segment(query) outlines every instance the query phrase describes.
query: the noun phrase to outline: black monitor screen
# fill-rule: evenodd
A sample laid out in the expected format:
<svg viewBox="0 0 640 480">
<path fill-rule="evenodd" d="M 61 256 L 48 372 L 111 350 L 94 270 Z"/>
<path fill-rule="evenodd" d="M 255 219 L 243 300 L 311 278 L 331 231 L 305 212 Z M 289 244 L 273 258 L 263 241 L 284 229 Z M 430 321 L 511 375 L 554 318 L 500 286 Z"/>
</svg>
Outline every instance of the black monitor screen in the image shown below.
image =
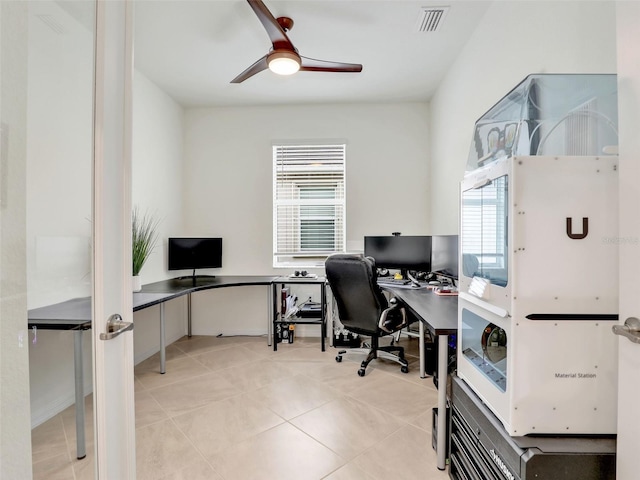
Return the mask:
<svg viewBox="0 0 640 480">
<path fill-rule="evenodd" d="M 431 271 L 431 236 L 365 236 L 365 256 L 370 256 L 375 259 L 377 267 L 392 269 L 413 270 L 427 272 Z"/>
<path fill-rule="evenodd" d="M 458 235 L 438 235 L 432 237 L 432 252 L 431 256 L 432 268 L 432 272 L 455 279 L 458 279 Z"/>
<path fill-rule="evenodd" d="M 212 268 L 218 268 L 222 267 L 222 238 L 168 238 L 168 270 L 174 270 Z"/>
</svg>

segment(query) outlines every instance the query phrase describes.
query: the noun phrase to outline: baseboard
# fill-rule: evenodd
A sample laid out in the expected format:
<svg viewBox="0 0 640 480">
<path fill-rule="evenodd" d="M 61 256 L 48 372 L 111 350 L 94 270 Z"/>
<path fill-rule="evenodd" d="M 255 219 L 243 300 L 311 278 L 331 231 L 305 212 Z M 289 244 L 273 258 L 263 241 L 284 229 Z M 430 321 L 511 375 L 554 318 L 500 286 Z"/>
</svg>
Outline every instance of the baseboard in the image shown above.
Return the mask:
<svg viewBox="0 0 640 480">
<path fill-rule="evenodd" d="M 139 353 L 134 355 L 134 365 L 138 365 L 138 364 L 154 355 L 160 351 L 160 346 L 158 345 L 144 352 Z M 184 336 L 181 332 L 173 337 L 169 337 L 165 339 L 165 344 L 168 346 L 175 342 Z"/>
</svg>

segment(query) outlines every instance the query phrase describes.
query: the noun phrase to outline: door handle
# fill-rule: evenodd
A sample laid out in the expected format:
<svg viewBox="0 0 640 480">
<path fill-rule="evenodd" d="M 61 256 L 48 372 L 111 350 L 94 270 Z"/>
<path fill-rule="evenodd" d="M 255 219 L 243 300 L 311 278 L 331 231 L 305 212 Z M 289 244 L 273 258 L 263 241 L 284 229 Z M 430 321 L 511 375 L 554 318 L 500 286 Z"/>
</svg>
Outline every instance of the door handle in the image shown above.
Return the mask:
<svg viewBox="0 0 640 480">
<path fill-rule="evenodd" d="M 100 340 L 110 340 L 127 331 L 132 330 L 134 326 L 133 322 L 124 322 L 120 314 L 112 314 L 107 321 L 107 333 L 100 333 Z"/>
<path fill-rule="evenodd" d="M 614 334 L 624 336 L 634 343 L 640 343 L 640 319 L 634 317 L 630 317 L 625 320 L 624 325 L 616 325 L 612 326 L 612 330 Z"/>
</svg>

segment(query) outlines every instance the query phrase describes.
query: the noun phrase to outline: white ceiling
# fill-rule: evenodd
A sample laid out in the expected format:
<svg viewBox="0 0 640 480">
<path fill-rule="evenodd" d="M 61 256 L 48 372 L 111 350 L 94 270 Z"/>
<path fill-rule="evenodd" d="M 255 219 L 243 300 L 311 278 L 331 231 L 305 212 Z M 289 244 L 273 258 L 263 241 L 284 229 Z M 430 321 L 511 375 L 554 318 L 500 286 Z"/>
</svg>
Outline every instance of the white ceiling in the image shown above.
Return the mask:
<svg viewBox="0 0 640 480">
<path fill-rule="evenodd" d="M 491 2 L 474 0 L 425 1 L 403 0 L 263 0 L 274 17 L 289 16 L 296 23 L 288 35 L 302 56 L 325 60 L 363 64 L 362 73 L 300 72 L 290 77 L 280 77 L 266 70 L 239 84 L 229 83 L 242 71 L 268 52 L 271 44 L 266 32 L 246 0 L 142 0 L 135 3 L 135 67 L 183 106 L 216 106 L 337 103 L 427 101 L 466 42 Z M 451 6 L 438 32 L 418 33 L 416 26 L 422 6 Z"/>
</svg>

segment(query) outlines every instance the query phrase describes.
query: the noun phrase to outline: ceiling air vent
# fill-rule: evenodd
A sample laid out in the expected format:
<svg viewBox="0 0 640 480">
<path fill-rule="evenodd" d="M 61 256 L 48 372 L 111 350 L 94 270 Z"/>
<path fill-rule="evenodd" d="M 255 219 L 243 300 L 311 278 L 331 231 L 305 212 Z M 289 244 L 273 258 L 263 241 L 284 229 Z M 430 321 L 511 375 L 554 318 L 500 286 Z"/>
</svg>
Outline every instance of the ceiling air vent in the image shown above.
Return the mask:
<svg viewBox="0 0 640 480">
<path fill-rule="evenodd" d="M 446 6 L 444 7 L 421 7 L 421 8 L 417 24 L 417 32 L 435 32 L 439 30 L 445 17 L 448 12 L 450 7 Z"/>
</svg>

